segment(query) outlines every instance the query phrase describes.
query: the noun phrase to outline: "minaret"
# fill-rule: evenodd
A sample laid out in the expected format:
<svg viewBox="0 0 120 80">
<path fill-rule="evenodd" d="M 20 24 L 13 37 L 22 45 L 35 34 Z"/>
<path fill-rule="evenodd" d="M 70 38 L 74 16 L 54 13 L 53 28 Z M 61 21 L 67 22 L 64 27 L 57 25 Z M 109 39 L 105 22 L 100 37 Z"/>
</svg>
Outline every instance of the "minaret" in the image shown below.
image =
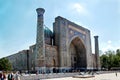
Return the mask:
<svg viewBox="0 0 120 80">
<path fill-rule="evenodd" d="M 98 40 L 98 36 L 94 36 L 95 40 L 95 52 L 96 64 L 96 69 L 98 70 L 102 69 L 100 68 L 100 64 L 99 51 L 99 47 Z"/>
<path fill-rule="evenodd" d="M 44 19 L 43 15 L 45 11 L 43 8 L 38 8 L 36 9 L 37 15 L 37 31 L 36 44 L 36 50 L 35 63 L 35 69 L 38 70 L 42 69 L 42 71 L 45 67 L 45 48 L 44 35 Z"/>
</svg>

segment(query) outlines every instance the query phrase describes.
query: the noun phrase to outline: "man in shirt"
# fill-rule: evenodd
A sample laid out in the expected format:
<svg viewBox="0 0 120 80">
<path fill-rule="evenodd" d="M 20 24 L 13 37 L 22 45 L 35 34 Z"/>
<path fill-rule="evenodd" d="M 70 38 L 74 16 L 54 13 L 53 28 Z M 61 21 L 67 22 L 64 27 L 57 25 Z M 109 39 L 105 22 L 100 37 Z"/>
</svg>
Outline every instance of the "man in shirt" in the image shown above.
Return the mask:
<svg viewBox="0 0 120 80">
<path fill-rule="evenodd" d="M 8 74 L 8 80 L 13 80 L 13 73 L 12 72 Z"/>
</svg>

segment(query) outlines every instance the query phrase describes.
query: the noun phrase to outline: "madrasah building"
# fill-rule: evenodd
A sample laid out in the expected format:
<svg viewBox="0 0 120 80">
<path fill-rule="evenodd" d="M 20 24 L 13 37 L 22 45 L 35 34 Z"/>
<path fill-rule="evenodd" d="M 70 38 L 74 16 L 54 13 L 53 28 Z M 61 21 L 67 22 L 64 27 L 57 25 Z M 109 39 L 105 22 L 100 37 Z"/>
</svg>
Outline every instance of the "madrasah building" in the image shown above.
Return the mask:
<svg viewBox="0 0 120 80">
<path fill-rule="evenodd" d="M 53 31 L 51 31 L 48 27 L 44 26 L 44 16 L 45 10 L 42 8 L 38 8 L 36 9 L 37 15 L 37 29 L 36 42 L 34 45 L 30 46 L 28 50 L 24 50 L 12 55 L 8 56 L 7 57 L 12 64 L 12 69 L 15 70 L 36 70 L 40 72 L 47 72 L 45 71 L 53 72 L 53 69 L 56 69 L 60 71 L 67 70 L 75 69 L 80 70 L 91 70 L 95 69 L 99 70 L 100 68 L 99 49 L 98 40 L 98 36 L 94 36 L 95 40 L 95 54 L 92 54 L 91 43 L 90 30 L 87 29 L 72 22 L 64 18 L 59 16 L 55 18 L 55 20 L 53 24 Z"/>
</svg>

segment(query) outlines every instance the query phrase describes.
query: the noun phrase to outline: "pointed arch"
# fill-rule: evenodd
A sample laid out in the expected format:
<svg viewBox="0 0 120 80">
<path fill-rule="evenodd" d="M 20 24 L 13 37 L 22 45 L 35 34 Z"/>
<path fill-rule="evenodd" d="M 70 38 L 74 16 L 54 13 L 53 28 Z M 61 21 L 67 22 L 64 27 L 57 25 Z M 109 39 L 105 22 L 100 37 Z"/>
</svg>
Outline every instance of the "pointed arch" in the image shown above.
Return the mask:
<svg viewBox="0 0 120 80">
<path fill-rule="evenodd" d="M 70 59 L 69 57 L 71 64 L 72 69 L 73 68 L 77 68 L 82 69 L 87 67 L 86 56 L 86 48 L 84 44 L 84 40 L 83 42 L 82 39 L 78 36 L 74 36 L 69 42 L 69 51 Z"/>
</svg>

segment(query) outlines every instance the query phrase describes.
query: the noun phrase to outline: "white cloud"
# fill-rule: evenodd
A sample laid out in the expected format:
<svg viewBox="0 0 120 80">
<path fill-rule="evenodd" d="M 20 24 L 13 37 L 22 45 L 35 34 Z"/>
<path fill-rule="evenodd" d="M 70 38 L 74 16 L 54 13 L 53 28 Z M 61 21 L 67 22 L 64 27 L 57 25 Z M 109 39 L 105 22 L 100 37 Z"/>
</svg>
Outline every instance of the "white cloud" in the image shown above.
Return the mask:
<svg viewBox="0 0 120 80">
<path fill-rule="evenodd" d="M 106 43 L 111 44 L 113 42 L 110 40 Z"/>
<path fill-rule="evenodd" d="M 101 50 L 104 52 L 110 50 L 117 51 L 115 50 L 120 49 L 120 46 L 116 45 L 114 45 L 116 44 L 111 42 L 113 41 L 109 40 L 105 43 L 101 43 L 100 46 L 101 44 Z M 118 40 L 116 43 L 119 42 Z"/>
<path fill-rule="evenodd" d="M 76 12 L 80 14 L 87 15 L 88 13 L 88 12 L 84 5 L 79 3 L 73 3 L 70 5 L 70 9 L 71 8 L 73 12 Z"/>
<path fill-rule="evenodd" d="M 105 52 L 106 51 L 110 50 L 114 50 L 114 47 L 110 44 L 108 45 L 104 48 L 101 50 Z"/>
<path fill-rule="evenodd" d="M 78 3 L 75 3 L 73 6 L 73 7 L 77 12 L 81 13 L 85 13 L 86 12 L 83 6 Z"/>
</svg>

